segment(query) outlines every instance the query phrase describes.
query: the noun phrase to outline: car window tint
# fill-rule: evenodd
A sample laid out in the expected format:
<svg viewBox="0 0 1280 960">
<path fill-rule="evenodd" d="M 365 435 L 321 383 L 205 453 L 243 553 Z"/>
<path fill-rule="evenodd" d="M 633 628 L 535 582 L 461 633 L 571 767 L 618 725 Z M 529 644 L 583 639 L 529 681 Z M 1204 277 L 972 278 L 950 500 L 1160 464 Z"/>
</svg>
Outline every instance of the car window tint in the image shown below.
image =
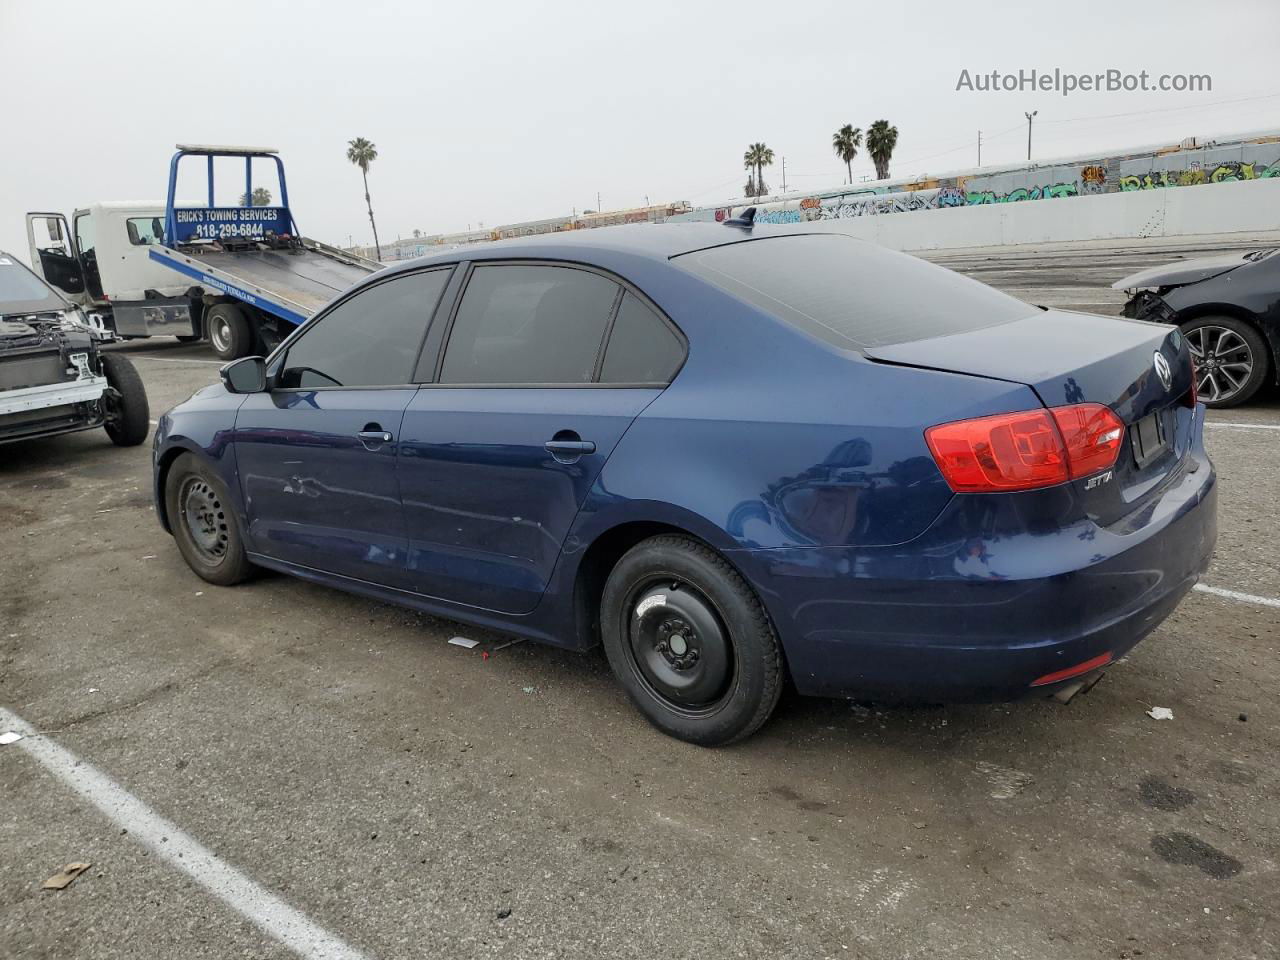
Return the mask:
<svg viewBox="0 0 1280 960">
<path fill-rule="evenodd" d="M 683 361 L 683 347 L 678 337 L 659 316 L 634 294 L 625 293 L 607 345 L 601 376 L 602 382 L 621 383 L 668 383 Z"/>
<path fill-rule="evenodd" d="M 448 268 L 393 278 L 361 291 L 332 309 L 302 334 L 289 349 L 279 383 L 285 387 L 378 386 L 409 383 L 425 329 L 450 275 Z"/>
<path fill-rule="evenodd" d="M 834 345 L 847 349 L 869 348 L 965 332 L 1022 319 L 1035 313 L 1034 307 L 969 278 L 919 259 L 835 233 L 766 238 L 724 245 L 681 256 L 674 261 L 725 290 Z"/>
<path fill-rule="evenodd" d="M 618 284 L 596 273 L 565 267 L 517 265 L 484 265 L 475 267 L 456 315 L 445 353 L 441 383 L 584 383 L 592 381 L 596 360 L 618 290 Z"/>
</svg>

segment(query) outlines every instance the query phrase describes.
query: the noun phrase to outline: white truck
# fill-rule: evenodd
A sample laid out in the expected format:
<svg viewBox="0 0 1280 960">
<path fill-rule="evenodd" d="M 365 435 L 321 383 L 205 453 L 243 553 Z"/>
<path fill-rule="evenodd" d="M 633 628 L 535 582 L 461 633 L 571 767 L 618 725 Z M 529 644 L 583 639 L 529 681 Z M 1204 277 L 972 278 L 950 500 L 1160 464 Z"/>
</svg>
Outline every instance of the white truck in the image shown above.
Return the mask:
<svg viewBox="0 0 1280 960">
<path fill-rule="evenodd" d="M 70 223 L 59 213 L 35 212 L 26 214 L 32 268 L 108 331 L 125 338 L 171 335 L 187 341 L 207 337 L 215 354 L 226 360 L 269 351 L 286 335 L 343 290 L 383 265 L 299 235 L 289 204 L 283 165 L 273 148 L 179 144 L 172 159 L 166 204 L 102 202 L 74 212 Z M 244 159 L 244 189 L 239 206 L 215 204 L 214 159 L 231 157 Z M 207 172 L 207 204 L 179 204 L 176 197 L 180 160 L 200 157 Z M 273 161 L 278 177 L 280 204 L 254 205 L 253 159 Z"/>
</svg>

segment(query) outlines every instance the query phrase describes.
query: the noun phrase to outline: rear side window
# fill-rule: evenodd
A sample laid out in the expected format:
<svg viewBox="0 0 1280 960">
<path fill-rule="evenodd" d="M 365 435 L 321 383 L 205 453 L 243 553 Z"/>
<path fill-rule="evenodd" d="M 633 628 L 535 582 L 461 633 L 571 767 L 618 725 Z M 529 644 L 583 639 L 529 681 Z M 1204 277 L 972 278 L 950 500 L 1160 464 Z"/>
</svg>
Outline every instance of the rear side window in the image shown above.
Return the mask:
<svg viewBox="0 0 1280 960">
<path fill-rule="evenodd" d="M 290 346 L 279 381 L 285 388 L 369 387 L 410 384 L 426 327 L 448 280 L 451 269 L 442 269 L 392 278 L 356 293 L 321 317 Z"/>
<path fill-rule="evenodd" d="M 837 234 L 813 234 L 738 242 L 680 256 L 675 262 L 732 294 L 836 346 L 846 349 L 863 349 L 966 332 L 1010 322 L 1034 314 L 1035 308 L 974 280 L 916 258 Z"/>
<path fill-rule="evenodd" d="M 591 382 L 603 337 L 620 288 L 613 281 L 592 272 L 567 267 L 511 264 L 476 266 L 469 280 L 451 330 L 445 353 L 440 381 L 444 383 L 491 384 L 562 384 Z"/>
<path fill-rule="evenodd" d="M 629 292 L 624 295 L 607 345 L 600 380 L 609 383 L 668 383 L 681 365 L 684 353 L 682 343 L 666 323 L 635 295 Z"/>
</svg>

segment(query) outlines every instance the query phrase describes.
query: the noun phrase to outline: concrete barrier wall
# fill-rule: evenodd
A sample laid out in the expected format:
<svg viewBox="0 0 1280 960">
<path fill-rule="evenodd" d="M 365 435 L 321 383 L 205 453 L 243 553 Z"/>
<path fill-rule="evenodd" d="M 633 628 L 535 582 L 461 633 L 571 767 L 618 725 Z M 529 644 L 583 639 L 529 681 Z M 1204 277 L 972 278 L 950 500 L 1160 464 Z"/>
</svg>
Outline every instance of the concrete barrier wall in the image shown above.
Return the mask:
<svg viewBox="0 0 1280 960">
<path fill-rule="evenodd" d="M 913 251 L 1095 240 L 1185 236 L 1280 230 L 1280 178 L 1214 184 L 1196 189 L 1154 189 L 1075 197 L 1057 201 L 975 205 L 961 208 L 941 208 L 875 216 L 804 223 L 804 231 L 830 230 L 857 236 L 894 249 Z"/>
</svg>

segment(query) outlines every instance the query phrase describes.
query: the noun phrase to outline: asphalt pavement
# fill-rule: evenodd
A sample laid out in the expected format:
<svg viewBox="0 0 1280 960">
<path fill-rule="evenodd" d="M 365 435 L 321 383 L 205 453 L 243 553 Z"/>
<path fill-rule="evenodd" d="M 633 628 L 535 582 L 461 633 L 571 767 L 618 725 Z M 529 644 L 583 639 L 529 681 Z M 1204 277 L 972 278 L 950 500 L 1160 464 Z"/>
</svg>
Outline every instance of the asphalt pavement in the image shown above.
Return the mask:
<svg viewBox="0 0 1280 960">
<path fill-rule="evenodd" d="M 1280 397 L 1273 391 L 1252 407 L 1209 414 L 1208 445 L 1220 475 L 1221 533 L 1216 559 L 1200 590 L 1089 693 L 1064 706 L 1038 699 L 1007 705 L 907 707 L 785 697 L 772 721 L 746 744 L 705 751 L 659 735 L 624 701 L 600 653 L 574 654 L 509 639 L 276 575 L 224 590 L 195 578 L 153 516 L 148 447 L 115 449 L 100 431 L 0 447 L 0 729 L 26 729 L 28 739 L 0 747 L 0 958 L 344 957 L 695 958 L 1183 958 L 1280 956 L 1275 904 L 1280 883 L 1279 549 Z M 1127 271 L 1198 250 L 1148 245 L 936 255 L 935 259 L 1037 303 L 1115 313 L 1123 297 L 1106 286 Z M 217 377 L 208 348 L 159 339 L 123 344 L 145 379 L 155 415 Z M 72 861 L 92 864 L 64 890 L 44 890 L 41 883 Z M 482 641 L 473 651 L 446 642 L 458 633 Z"/>
</svg>

